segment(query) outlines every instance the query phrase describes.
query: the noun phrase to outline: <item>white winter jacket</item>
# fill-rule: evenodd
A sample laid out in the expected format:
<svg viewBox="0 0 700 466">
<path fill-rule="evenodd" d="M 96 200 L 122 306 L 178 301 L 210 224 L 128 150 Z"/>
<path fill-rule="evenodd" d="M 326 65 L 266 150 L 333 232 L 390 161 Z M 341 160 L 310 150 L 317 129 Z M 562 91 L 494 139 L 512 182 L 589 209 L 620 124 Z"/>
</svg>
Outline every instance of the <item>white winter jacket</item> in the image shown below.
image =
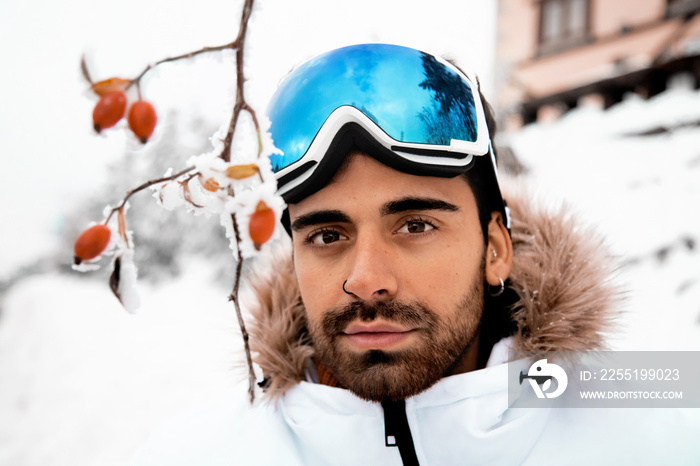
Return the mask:
<svg viewBox="0 0 700 466">
<path fill-rule="evenodd" d="M 506 363 L 446 378 L 426 391 L 406 401 L 406 414 L 419 464 L 423 466 L 450 465 L 660 465 L 700 465 L 700 418 L 694 410 L 648 409 L 622 409 L 519 408 L 508 405 Z M 137 456 L 132 466 L 196 466 L 268 465 L 309 466 L 346 465 L 403 465 L 399 448 L 387 446 L 384 414 L 380 404 L 362 400 L 346 390 L 308 382 L 301 382 L 287 391 L 276 403 L 264 402 L 251 407 L 246 397 L 220 401 L 206 409 L 180 418 L 154 435 Z"/>
</svg>

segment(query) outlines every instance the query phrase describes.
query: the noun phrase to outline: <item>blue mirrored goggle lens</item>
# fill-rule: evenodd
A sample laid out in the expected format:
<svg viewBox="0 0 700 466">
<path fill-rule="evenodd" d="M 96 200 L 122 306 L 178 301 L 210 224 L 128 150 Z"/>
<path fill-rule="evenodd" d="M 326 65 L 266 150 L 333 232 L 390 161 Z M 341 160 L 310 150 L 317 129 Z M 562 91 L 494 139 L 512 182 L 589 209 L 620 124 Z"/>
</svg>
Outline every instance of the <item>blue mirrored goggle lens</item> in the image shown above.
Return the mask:
<svg viewBox="0 0 700 466">
<path fill-rule="evenodd" d="M 268 113 L 271 123 L 270 130 L 275 146 L 284 153 L 271 156 L 272 168 L 276 172 L 301 159 L 309 148 L 314 138 L 332 112 L 342 106 L 348 105 L 358 109 L 394 140 L 405 143 L 437 145 L 449 145 L 452 139 L 475 142 L 478 134 L 476 111 L 472 89 L 468 81 L 431 55 L 412 49 L 393 45 L 367 44 L 338 49 L 312 59 L 293 72 L 282 84 L 270 102 Z"/>
</svg>

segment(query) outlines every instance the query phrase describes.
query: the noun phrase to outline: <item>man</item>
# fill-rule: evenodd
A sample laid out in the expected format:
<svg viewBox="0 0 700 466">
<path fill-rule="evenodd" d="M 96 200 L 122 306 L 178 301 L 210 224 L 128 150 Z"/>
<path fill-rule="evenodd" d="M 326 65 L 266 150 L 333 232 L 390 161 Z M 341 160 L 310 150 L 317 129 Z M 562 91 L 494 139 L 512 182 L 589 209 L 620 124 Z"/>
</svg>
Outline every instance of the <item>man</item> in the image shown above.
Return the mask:
<svg viewBox="0 0 700 466">
<path fill-rule="evenodd" d="M 547 214 L 515 191 L 503 202 L 487 120 L 492 120 L 474 79 L 432 55 L 402 47 L 374 44 L 341 48 L 306 62 L 286 79 L 270 103 L 271 135 L 281 153 L 271 157 L 280 192 L 289 205 L 284 221 L 292 239 L 291 249 L 275 256 L 251 282 L 260 305 L 254 309 L 250 342 L 263 375 L 261 404 L 251 407 L 241 403 L 219 404 L 160 433 L 136 464 L 283 464 L 287 465 L 498 464 L 659 464 L 693 464 L 698 453 L 692 430 L 638 430 L 645 417 L 639 412 L 585 411 L 518 408 L 508 403 L 507 351 L 591 350 L 603 348 L 615 294 L 605 286 L 610 267 L 597 241 L 561 213 Z M 671 410 L 654 418 L 665 425 L 677 426 L 687 421 Z"/>
</svg>

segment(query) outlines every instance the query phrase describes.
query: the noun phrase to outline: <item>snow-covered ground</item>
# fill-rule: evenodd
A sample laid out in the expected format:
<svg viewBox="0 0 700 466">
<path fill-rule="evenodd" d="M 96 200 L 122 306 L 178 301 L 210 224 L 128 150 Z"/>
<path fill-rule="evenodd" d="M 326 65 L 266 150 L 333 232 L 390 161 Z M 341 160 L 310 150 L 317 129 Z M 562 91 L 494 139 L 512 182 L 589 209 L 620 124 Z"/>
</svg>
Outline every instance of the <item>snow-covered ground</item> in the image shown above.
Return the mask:
<svg viewBox="0 0 700 466">
<path fill-rule="evenodd" d="M 505 137 L 523 163 L 530 167 L 529 182 L 543 197 L 556 203 L 564 201 L 588 223 L 594 226 L 605 237 L 612 252 L 621 258 L 619 286 L 628 296 L 614 348 L 630 350 L 700 350 L 700 219 L 697 214 L 700 203 L 700 92 L 692 90 L 687 80 L 677 79 L 668 91 L 647 101 L 631 94 L 624 102 L 605 111 L 590 107 L 576 108 L 555 123 L 533 125 Z M 653 135 L 640 135 L 647 132 L 657 133 Z"/>
<path fill-rule="evenodd" d="M 9 292 L 0 326 L 0 463 L 4 466 L 58 465 L 124 465 L 151 428 L 176 413 L 230 393 L 244 379 L 240 374 L 240 338 L 232 304 L 226 300 L 229 291 L 212 285 L 211 270 L 204 264 L 192 263 L 186 276 L 157 287 L 142 286 L 143 312 L 136 315 L 127 314 L 104 283 L 80 276 L 46 275 L 31 277 L 21 282 Z"/>
</svg>

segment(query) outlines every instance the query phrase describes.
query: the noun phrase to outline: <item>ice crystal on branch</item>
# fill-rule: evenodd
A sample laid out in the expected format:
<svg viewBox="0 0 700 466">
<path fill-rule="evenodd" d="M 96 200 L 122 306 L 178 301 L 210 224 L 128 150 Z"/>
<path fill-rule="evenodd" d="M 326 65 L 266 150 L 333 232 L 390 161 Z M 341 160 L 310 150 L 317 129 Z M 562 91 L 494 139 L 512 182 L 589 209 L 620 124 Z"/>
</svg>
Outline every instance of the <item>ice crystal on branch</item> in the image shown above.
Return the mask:
<svg viewBox="0 0 700 466">
<path fill-rule="evenodd" d="M 278 224 L 285 206 L 281 198 L 276 195 L 276 182 L 267 156 L 276 151 L 268 134 L 269 122 L 265 118 L 261 127 L 256 113 L 245 100 L 244 85 L 246 80 L 243 72 L 246 31 L 254 0 L 244 0 L 238 35 L 233 42 L 217 47 L 208 47 L 189 53 L 164 59 L 146 67 L 139 75 L 132 79 L 110 78 L 94 83 L 84 59 L 81 64 L 83 75 L 99 99 L 92 116 L 96 131 L 115 126 L 127 114 L 128 126 L 141 143 L 145 144 L 153 133 L 157 120 L 153 106 L 142 99 L 140 83 L 149 72 L 163 63 L 189 59 L 204 53 L 235 51 L 236 75 L 236 97 L 230 120 L 212 138 L 213 150 L 204 154 L 191 157 L 184 168 L 179 171 L 169 168 L 163 177 L 147 181 L 128 192 L 117 206 L 107 208 L 105 222 L 85 231 L 76 243 L 76 266 L 98 259 L 104 253 L 112 252 L 114 256 L 109 286 L 128 312 L 135 312 L 140 303 L 136 287 L 137 268 L 134 262 L 134 245 L 131 233 L 126 228 L 126 213 L 128 200 L 132 195 L 150 188 L 158 203 L 168 210 L 183 208 L 196 215 L 218 216 L 229 240 L 236 264 L 233 290 L 229 298 L 233 303 L 242 333 L 249 372 L 249 400 L 254 401 L 255 378 L 245 325 L 241 313 L 238 293 L 243 260 L 256 254 L 279 233 Z"/>
</svg>

